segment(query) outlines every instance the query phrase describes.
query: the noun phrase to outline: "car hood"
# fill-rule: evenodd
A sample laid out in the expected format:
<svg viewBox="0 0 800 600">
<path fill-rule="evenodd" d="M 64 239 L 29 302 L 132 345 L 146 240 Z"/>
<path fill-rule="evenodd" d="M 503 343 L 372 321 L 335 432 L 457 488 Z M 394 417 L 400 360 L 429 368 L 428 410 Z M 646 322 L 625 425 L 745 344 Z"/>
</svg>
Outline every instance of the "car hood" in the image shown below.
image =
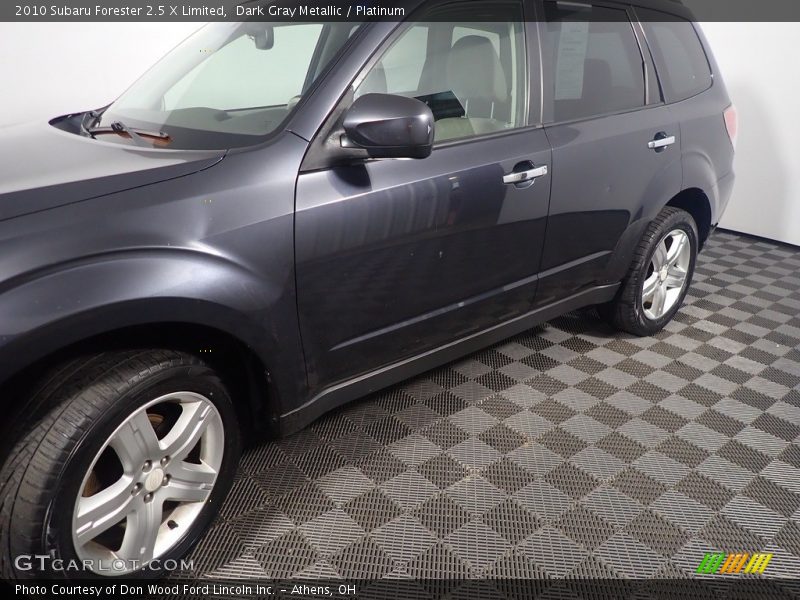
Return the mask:
<svg viewBox="0 0 800 600">
<path fill-rule="evenodd" d="M 0 221 L 26 214 L 184 176 L 211 167 L 224 157 L 225 150 L 186 151 L 143 148 L 95 139 L 63 131 L 44 121 L 0 128 Z"/>
</svg>

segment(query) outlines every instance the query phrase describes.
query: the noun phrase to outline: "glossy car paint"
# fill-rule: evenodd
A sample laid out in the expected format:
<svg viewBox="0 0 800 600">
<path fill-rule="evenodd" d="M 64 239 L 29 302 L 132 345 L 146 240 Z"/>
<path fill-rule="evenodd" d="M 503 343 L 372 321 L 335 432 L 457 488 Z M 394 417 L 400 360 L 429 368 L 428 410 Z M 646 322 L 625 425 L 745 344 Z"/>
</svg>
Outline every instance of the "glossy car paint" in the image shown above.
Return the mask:
<svg viewBox="0 0 800 600">
<path fill-rule="evenodd" d="M 570 295 L 582 288 L 610 279 L 619 280 L 624 274 L 608 277 L 609 263 L 623 234 L 637 223 L 644 227 L 674 195 L 680 192 L 681 178 L 681 154 L 675 146 L 659 154 L 646 146 L 659 131 L 677 135 L 678 126 L 668 106 L 659 106 L 567 124 L 555 124 L 545 129 L 553 150 L 552 199 L 543 259 L 541 284 L 537 300 L 546 304 Z M 638 242 L 641 234 L 633 238 Z"/>
<path fill-rule="evenodd" d="M 711 220 L 712 226 L 716 226 L 725 210 L 730 199 L 735 177 L 732 167 L 734 151 L 729 139 L 723 119 L 717 119 L 715 109 L 721 106 L 730 106 L 730 100 L 715 59 L 709 49 L 709 45 L 701 29 L 695 25 L 696 31 L 704 46 L 713 76 L 712 86 L 704 92 L 686 100 L 668 105 L 680 127 L 682 174 L 682 190 L 702 190 L 708 197 L 710 204 Z"/>
<path fill-rule="evenodd" d="M 571 124 L 544 124 L 481 139 L 445 144 L 422 161 L 390 160 L 307 171 L 301 168 L 309 148 L 357 74 L 398 24 L 374 23 L 357 35 L 333 69 L 300 104 L 281 132 L 258 146 L 227 152 L 153 150 L 82 138 L 42 124 L 5 130 L 0 140 L 0 382 L 69 344 L 132 325 L 193 324 L 228 333 L 252 349 L 269 375 L 272 394 L 264 400 L 287 432 L 296 429 L 331 407 L 434 366 L 567 311 L 613 298 L 643 227 L 680 189 L 698 188 L 711 200 L 712 225 L 716 224 L 730 193 L 732 150 L 721 115 L 729 100 L 718 77 L 710 91 L 684 102 Z M 550 173 L 529 186 L 504 185 L 501 177 L 526 162 L 549 167 Z M 680 145 L 658 155 L 645 147 L 654 132 L 679 127 Z M 536 41 L 536 23 L 528 23 L 529 45 Z M 672 10 L 672 2 L 649 2 Z"/>
<path fill-rule="evenodd" d="M 412 158 L 423 159 L 429 157 L 433 149 L 435 127 L 434 116 L 430 108 L 419 100 L 396 95 L 374 93 L 365 95 L 354 102 L 347 111 L 342 124 L 346 136 L 340 139 L 340 144 L 365 150 L 370 158 Z"/>
<path fill-rule="evenodd" d="M 520 187 L 503 183 L 503 176 L 525 161 L 550 166 L 550 149 L 542 129 L 533 129 L 510 136 L 441 148 L 425 161 L 379 162 L 302 174 L 298 181 L 296 227 L 298 295 L 300 321 L 312 389 L 351 377 L 472 333 L 532 309 L 545 230 L 550 187 L 546 178 Z M 339 307 L 347 306 L 348 318 L 342 320 Z"/>
<path fill-rule="evenodd" d="M 37 122 L 32 124 L 11 126 L 2 130 L 3 161 L 0 165 L 0 221 L 137 187 L 149 185 L 197 172 L 216 164 L 224 155 L 224 151 L 194 151 L 178 152 L 146 150 L 104 142 L 74 135 L 43 122 Z"/>
<path fill-rule="evenodd" d="M 0 223 L 0 327 L 0 378 L 4 378 L 57 348 L 97 334 L 128 326 L 172 322 L 203 325 L 228 332 L 252 347 L 280 377 L 273 378 L 282 398 L 297 398 L 306 383 L 296 317 L 293 247 L 294 191 L 296 176 L 307 142 L 288 131 L 256 151 L 231 154 L 192 174 L 59 206 Z M 127 151 L 156 166 L 163 162 L 163 152 L 179 156 L 184 152 L 130 148 L 96 140 L 110 153 Z M 49 165 L 70 159 L 94 142 L 73 135 L 73 148 L 47 158 Z M 15 176 L 11 168 L 2 175 L 7 185 Z"/>
</svg>

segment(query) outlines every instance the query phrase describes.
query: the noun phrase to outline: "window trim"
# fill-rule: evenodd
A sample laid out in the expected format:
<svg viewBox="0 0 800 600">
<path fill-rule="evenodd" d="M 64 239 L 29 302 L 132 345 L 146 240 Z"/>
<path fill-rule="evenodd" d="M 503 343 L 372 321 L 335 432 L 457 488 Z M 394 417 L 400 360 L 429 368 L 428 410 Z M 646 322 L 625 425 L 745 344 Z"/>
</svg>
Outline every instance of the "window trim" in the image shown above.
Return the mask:
<svg viewBox="0 0 800 600">
<path fill-rule="evenodd" d="M 542 119 L 545 127 L 579 123 L 607 117 L 633 113 L 665 105 L 663 91 L 659 102 L 649 103 L 649 79 L 654 77 L 658 85 L 659 91 L 661 91 L 661 84 L 657 74 L 654 60 L 648 61 L 644 51 L 646 46 L 649 55 L 651 50 L 646 44 L 643 36 L 639 37 L 637 27 L 641 25 L 632 9 L 632 5 L 617 2 L 602 0 L 582 0 L 578 3 L 586 5 L 601 7 L 623 11 L 626 15 L 639 51 L 643 67 L 644 102 L 642 106 L 594 114 L 576 118 L 556 121 L 553 117 L 554 113 L 554 99 L 551 93 L 544 95 L 542 107 Z M 539 44 L 541 49 L 541 40 L 544 36 L 543 27 L 547 24 L 544 20 L 544 3 L 549 1 L 557 4 L 558 0 L 537 0 L 537 10 L 541 10 L 541 18 L 537 19 Z M 553 78 L 555 74 L 545 72 L 544 65 L 543 48 L 540 52 L 542 64 L 542 93 L 551 86 L 544 86 L 546 77 Z M 544 118 L 547 111 L 549 119 Z"/>
<path fill-rule="evenodd" d="M 629 5 L 627 8 L 628 17 L 631 21 L 643 61 L 643 65 L 645 72 L 645 106 L 659 106 L 665 104 L 665 98 L 663 88 L 655 66 L 655 60 L 650 47 L 647 42 L 643 27 L 636 14 L 633 6 Z M 659 96 L 657 101 L 651 101 L 651 81 L 655 82 L 656 88 Z"/>
<path fill-rule="evenodd" d="M 659 81 L 659 87 L 661 91 L 663 103 L 667 105 L 677 104 L 694 98 L 714 88 L 716 81 L 714 68 L 714 64 L 709 55 L 704 38 L 697 29 L 697 24 L 694 22 L 681 16 L 655 9 L 641 7 L 631 6 L 632 11 L 642 33 L 642 37 L 646 44 L 652 59 L 653 68 Z M 689 96 L 676 100 L 668 100 L 664 87 L 662 76 L 656 63 L 653 46 L 648 38 L 643 22 L 639 17 L 638 10 L 643 10 L 664 14 L 666 18 L 664 22 L 669 22 L 670 16 L 673 21 L 680 21 L 689 24 L 692 28 L 699 44 L 707 65 L 710 77 L 710 84 L 705 88 Z"/>
</svg>

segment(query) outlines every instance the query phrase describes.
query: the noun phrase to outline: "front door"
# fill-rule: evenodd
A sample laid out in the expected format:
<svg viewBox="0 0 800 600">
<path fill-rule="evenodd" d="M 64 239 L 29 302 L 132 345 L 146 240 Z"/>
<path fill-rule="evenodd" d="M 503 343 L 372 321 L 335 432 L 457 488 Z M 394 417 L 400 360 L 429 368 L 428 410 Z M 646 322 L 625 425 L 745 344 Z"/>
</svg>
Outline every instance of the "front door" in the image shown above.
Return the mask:
<svg viewBox="0 0 800 600">
<path fill-rule="evenodd" d="M 495 16 L 500 7 L 510 15 L 506 22 L 473 23 L 463 19 L 464 5 L 473 10 L 482 4 L 447 5 L 453 18 L 438 13 L 436 20 L 412 22 L 398 32 L 356 82 L 355 97 L 372 91 L 413 96 L 430 104 L 436 118 L 436 142 L 432 156 L 423 160 L 384 160 L 301 173 L 297 189 L 296 234 L 297 291 L 301 330 L 312 389 L 317 389 L 416 355 L 532 309 L 548 213 L 550 148 L 530 98 L 538 98 L 538 71 L 531 72 L 521 2 L 496 2 L 487 3 Z M 519 182 L 513 173 L 532 172 L 528 181 Z M 532 80 L 537 93 L 529 93 Z"/>
</svg>

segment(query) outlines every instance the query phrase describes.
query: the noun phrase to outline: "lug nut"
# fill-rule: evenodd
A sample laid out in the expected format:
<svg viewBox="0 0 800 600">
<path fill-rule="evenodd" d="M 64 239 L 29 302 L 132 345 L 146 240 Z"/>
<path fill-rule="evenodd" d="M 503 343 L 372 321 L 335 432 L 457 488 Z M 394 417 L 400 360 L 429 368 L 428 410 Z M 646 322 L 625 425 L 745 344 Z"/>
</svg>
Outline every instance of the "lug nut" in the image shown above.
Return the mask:
<svg viewBox="0 0 800 600">
<path fill-rule="evenodd" d="M 160 462 L 161 466 L 165 466 L 169 463 L 170 459 L 170 457 L 168 456 L 166 456 L 162 458 Z"/>
<path fill-rule="evenodd" d="M 153 496 L 153 494 L 151 493 L 147 493 L 144 497 L 144 501 L 146 502 L 150 502 L 152 500 Z"/>
<path fill-rule="evenodd" d="M 167 486 L 171 479 L 171 475 L 169 474 L 165 474 L 162 485 Z"/>
<path fill-rule="evenodd" d="M 142 484 L 140 483 L 136 483 L 131 491 L 131 494 L 134 495 L 138 494 L 141 490 L 142 488 Z"/>
<path fill-rule="evenodd" d="M 143 471 L 147 471 L 151 469 L 152 465 L 152 463 L 150 460 L 146 460 L 143 466 Z"/>
</svg>

